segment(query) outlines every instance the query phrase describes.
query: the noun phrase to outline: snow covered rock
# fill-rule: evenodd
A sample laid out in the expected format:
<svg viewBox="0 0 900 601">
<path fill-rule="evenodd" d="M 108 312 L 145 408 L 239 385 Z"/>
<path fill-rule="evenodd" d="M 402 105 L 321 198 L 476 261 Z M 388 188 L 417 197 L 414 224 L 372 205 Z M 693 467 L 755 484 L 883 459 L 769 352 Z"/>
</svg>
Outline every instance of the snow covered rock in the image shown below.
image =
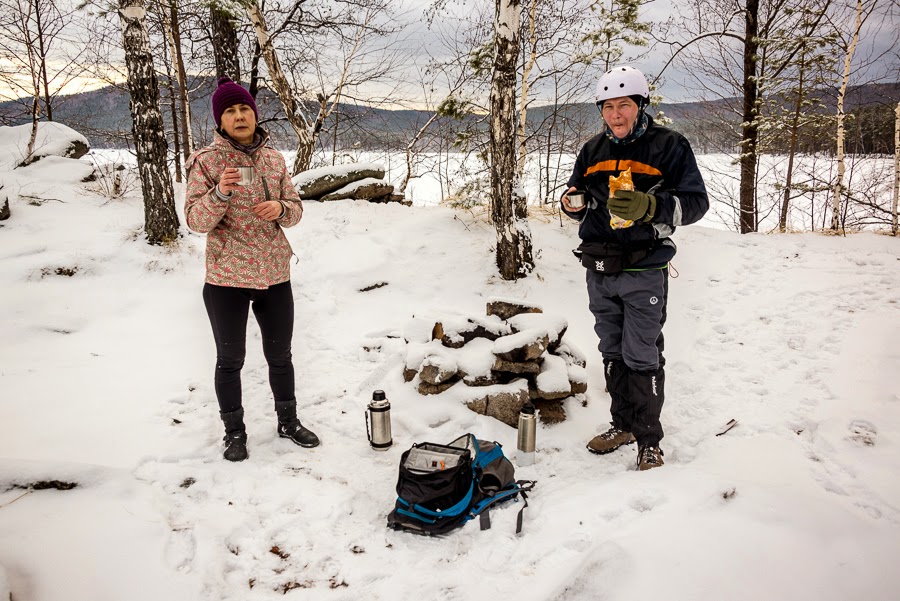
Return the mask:
<svg viewBox="0 0 900 601">
<path fill-rule="evenodd" d="M 408 323 L 399 337 L 406 341 L 406 359 L 403 368 L 403 381 L 414 384 L 421 395 L 439 395 L 443 393 L 480 414 L 491 416 L 512 426 L 516 425 L 521 406 L 530 399 L 541 402 L 541 420 L 547 423 L 556 423 L 565 419 L 564 399 L 587 391 L 587 379 L 584 356 L 562 340 L 568 324 L 563 317 L 544 314 L 540 307 L 523 305 L 512 301 L 494 301 L 487 308 L 510 316 L 506 320 L 493 313 L 483 316 L 440 315 L 435 322 L 416 317 Z"/>
<path fill-rule="evenodd" d="M 547 400 L 555 400 L 571 396 L 572 384 L 569 379 L 568 370 L 565 360 L 559 356 L 548 355 L 542 363 L 540 372 L 535 379 L 535 387 L 532 391 L 533 398 L 541 398 Z"/>
<path fill-rule="evenodd" d="M 438 384 L 432 384 L 423 380 L 420 381 L 417 387 L 418 392 L 423 395 L 430 395 L 439 394 L 446 391 L 458 382 L 459 378 L 454 375 L 454 377 Z"/>
<path fill-rule="evenodd" d="M 541 360 L 515 362 L 506 360 L 496 356 L 492 370 L 499 372 L 518 374 L 539 374 L 541 371 Z"/>
<path fill-rule="evenodd" d="M 521 408 L 529 399 L 529 385 L 527 379 L 517 379 L 509 384 L 494 386 L 478 389 L 480 394 L 465 403 L 469 408 L 477 413 L 492 417 L 512 427 L 516 427 Z"/>
<path fill-rule="evenodd" d="M 320 197 L 319 200 L 324 201 L 329 201 L 345 199 L 360 199 L 367 200 L 378 199 L 393 194 L 394 186 L 378 178 L 368 177 L 348 184 L 335 191 Z"/>
<path fill-rule="evenodd" d="M 496 316 L 502 319 L 506 319 L 524 313 L 542 313 L 542 309 L 535 305 L 508 299 L 504 299 L 493 297 L 488 300 L 487 307 L 487 314 Z"/>
<path fill-rule="evenodd" d="M 531 329 L 538 329 L 546 333 L 548 340 L 548 348 L 552 350 L 556 348 L 559 344 L 568 327 L 568 321 L 563 317 L 554 315 L 550 315 L 542 313 L 522 313 L 511 317 L 507 320 L 512 328 L 512 332 L 516 333 Z"/>
<path fill-rule="evenodd" d="M 383 166 L 375 163 L 353 163 L 351 164 L 318 168 L 302 172 L 293 177 L 292 181 L 302 199 L 325 201 L 348 199 L 359 199 L 377 203 L 388 202 L 398 202 L 410 207 L 412 202 L 407 202 L 402 194 L 395 194 L 393 185 L 383 180 L 385 173 Z"/>
<path fill-rule="evenodd" d="M 496 339 L 493 352 L 500 359 L 513 362 L 523 362 L 532 361 L 540 357 L 548 348 L 550 339 L 547 333 L 540 329 L 535 328 L 526 330 Z"/>
<path fill-rule="evenodd" d="M 450 357 L 439 355 L 429 355 L 423 362 L 419 370 L 419 376 L 422 381 L 432 385 L 439 385 L 449 380 L 457 375 L 458 369 L 456 362 Z"/>
<path fill-rule="evenodd" d="M 26 151 L 31 134 L 31 124 L 9 127 L 0 127 L 0 170 L 11 170 L 16 167 L 30 165 L 45 157 L 52 156 L 73 159 L 79 159 L 89 151 L 90 146 L 86 137 L 74 130 L 62 124 L 55 122 L 39 122 L 33 152 L 30 157 L 25 156 Z"/>
<path fill-rule="evenodd" d="M 477 338 L 486 338 L 490 340 L 495 340 L 503 336 L 513 333 L 509 324 L 494 316 L 483 317 L 459 318 L 445 317 L 434 325 L 433 337 L 440 339 L 443 345 L 450 348 L 461 348 L 471 341 Z"/>
<path fill-rule="evenodd" d="M 7 194 L 3 190 L 3 186 L 0 186 L 0 221 L 4 220 L 9 219 L 10 215 L 9 202 Z"/>
<path fill-rule="evenodd" d="M 563 342 L 553 350 L 554 353 L 564 358 L 568 366 L 577 366 L 583 368 L 586 366 L 586 357 L 577 349 L 568 345 L 567 343 Z"/>
<path fill-rule="evenodd" d="M 329 193 L 337 191 L 354 182 L 368 178 L 383 179 L 385 174 L 384 168 L 380 165 L 373 163 L 352 163 L 352 164 L 318 168 L 302 172 L 294 176 L 292 180 L 301 199 L 317 199 Z"/>
</svg>

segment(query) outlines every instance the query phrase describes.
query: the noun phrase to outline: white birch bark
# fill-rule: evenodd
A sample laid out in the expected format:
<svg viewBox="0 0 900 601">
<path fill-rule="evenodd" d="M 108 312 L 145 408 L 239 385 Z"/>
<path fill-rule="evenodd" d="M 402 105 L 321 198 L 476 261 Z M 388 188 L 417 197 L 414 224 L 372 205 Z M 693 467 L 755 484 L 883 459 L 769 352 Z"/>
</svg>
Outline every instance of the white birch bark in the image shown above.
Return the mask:
<svg viewBox="0 0 900 601">
<path fill-rule="evenodd" d="M 406 148 L 406 165 L 407 169 L 404 178 L 399 185 L 397 189 L 398 194 L 404 194 L 407 186 L 412 177 L 413 168 L 412 164 L 413 160 L 413 150 L 415 146 L 427 129 L 439 116 L 436 111 L 418 131 L 414 137 L 409 143 Z"/>
<path fill-rule="evenodd" d="M 173 186 L 167 163 L 167 148 L 159 100 L 159 90 L 145 20 L 142 0 L 121 0 L 119 14 L 123 32 L 123 45 L 128 76 L 133 136 L 143 196 L 145 217 L 145 233 L 149 244 L 160 244 L 172 241 L 178 236 L 178 218 L 175 210 Z"/>
<path fill-rule="evenodd" d="M 517 126 L 517 135 L 519 151 L 517 167 L 517 177 L 521 180 L 524 176 L 526 157 L 526 139 L 525 128 L 527 117 L 527 107 L 529 88 L 529 78 L 536 62 L 537 49 L 535 20 L 536 16 L 537 0 L 532 0 L 529 16 L 529 58 L 524 66 L 522 78 L 522 88 L 520 100 L 519 119 Z"/>
<path fill-rule="evenodd" d="M 843 76 L 837 100 L 837 121 L 836 142 L 837 176 L 832 189 L 833 200 L 831 229 L 835 231 L 839 230 L 840 218 L 841 195 L 843 190 L 843 180 L 845 172 L 844 151 L 844 138 L 845 134 L 844 119 L 844 101 L 848 85 L 852 58 L 858 41 L 862 20 L 863 0 L 857 0 L 855 24 L 851 41 L 845 56 Z"/>
<path fill-rule="evenodd" d="M 32 84 L 31 130 L 24 157 L 20 165 L 24 166 L 30 163 L 34 154 L 40 113 L 40 95 L 41 72 L 39 66 L 39 58 L 37 52 L 37 47 L 33 40 L 30 23 L 33 14 L 39 12 L 33 1 L 28 0 L 23 7 L 21 1 L 19 5 L 22 10 L 16 17 L 19 21 L 19 27 L 24 39 Z"/>
<path fill-rule="evenodd" d="M 894 170 L 893 205 L 892 206 L 892 232 L 894 236 L 898 236 L 898 200 L 900 200 L 900 103 L 899 101 L 895 111 L 895 147 Z"/>
<path fill-rule="evenodd" d="M 491 110 L 490 124 L 491 190 L 492 198 L 491 215 L 497 234 L 496 256 L 501 279 L 514 280 L 526 276 L 533 268 L 531 233 L 527 221 L 527 209 L 517 176 L 515 122 L 515 113 L 517 62 L 520 36 L 519 31 L 521 11 L 520 0 L 496 0 L 495 27 L 495 51 L 490 102 Z"/>
<path fill-rule="evenodd" d="M 292 170 L 292 175 L 308 169 L 313 153 L 315 142 L 314 124 L 304 114 L 300 103 L 295 96 L 281 65 L 268 32 L 268 28 L 257 1 L 253 0 L 247 7 L 248 15 L 253 25 L 274 89 L 282 104 L 288 122 L 298 137 L 298 146 L 297 153 Z"/>
</svg>

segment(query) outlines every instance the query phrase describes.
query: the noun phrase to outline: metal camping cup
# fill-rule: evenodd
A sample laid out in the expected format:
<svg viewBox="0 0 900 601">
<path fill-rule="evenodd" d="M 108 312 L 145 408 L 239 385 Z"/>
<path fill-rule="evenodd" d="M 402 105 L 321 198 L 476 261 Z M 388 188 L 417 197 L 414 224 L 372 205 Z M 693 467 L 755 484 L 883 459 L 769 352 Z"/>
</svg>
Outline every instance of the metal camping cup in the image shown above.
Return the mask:
<svg viewBox="0 0 900 601">
<path fill-rule="evenodd" d="M 367 436 L 370 443 L 373 448 L 379 451 L 386 451 L 392 444 L 392 438 L 390 412 L 390 404 L 382 390 L 377 390 L 373 392 L 372 400 L 368 405 L 366 413 L 366 418 Z"/>
<path fill-rule="evenodd" d="M 574 209 L 578 209 L 584 207 L 585 203 L 585 195 L 584 191 L 579 190 L 575 190 L 566 194 L 567 200 L 567 204 Z"/>
<path fill-rule="evenodd" d="M 237 182 L 238 185 L 243 186 L 247 186 L 252 184 L 254 180 L 255 174 L 255 168 L 251 166 L 241 167 L 236 168 L 242 178 Z"/>
<path fill-rule="evenodd" d="M 536 432 L 536 418 L 534 405 L 529 401 L 522 406 L 519 416 L 517 435 L 517 447 L 518 451 L 516 459 L 519 466 L 528 466 L 534 464 L 535 454 Z"/>
</svg>

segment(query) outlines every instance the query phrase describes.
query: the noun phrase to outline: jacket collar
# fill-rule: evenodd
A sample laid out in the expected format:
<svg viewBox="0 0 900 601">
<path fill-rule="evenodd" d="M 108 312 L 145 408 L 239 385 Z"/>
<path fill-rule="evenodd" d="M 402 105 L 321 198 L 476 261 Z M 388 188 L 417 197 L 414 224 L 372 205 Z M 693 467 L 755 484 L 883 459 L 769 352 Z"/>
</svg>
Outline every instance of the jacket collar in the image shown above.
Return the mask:
<svg viewBox="0 0 900 601">
<path fill-rule="evenodd" d="M 252 144 L 247 145 L 241 144 L 226 134 L 225 132 L 218 128 L 214 132 L 214 144 L 217 148 L 224 149 L 234 149 L 249 155 L 251 155 L 264 146 L 265 146 L 269 139 L 269 134 L 260 127 L 257 126 Z"/>
<path fill-rule="evenodd" d="M 653 120 L 651 116 L 642 111 L 638 118 L 633 130 L 629 135 L 624 138 L 617 138 L 609 127 L 604 124 L 604 134 L 612 143 L 622 145 L 633 142 L 642 136 L 653 124 Z"/>
</svg>

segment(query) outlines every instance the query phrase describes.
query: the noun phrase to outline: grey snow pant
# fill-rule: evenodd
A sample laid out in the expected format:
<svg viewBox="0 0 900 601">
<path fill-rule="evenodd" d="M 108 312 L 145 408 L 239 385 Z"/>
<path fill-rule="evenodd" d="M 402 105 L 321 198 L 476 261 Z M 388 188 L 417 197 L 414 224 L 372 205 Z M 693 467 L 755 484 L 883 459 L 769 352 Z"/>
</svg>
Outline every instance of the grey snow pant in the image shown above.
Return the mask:
<svg viewBox="0 0 900 601">
<path fill-rule="evenodd" d="M 592 271 L 586 273 L 590 309 L 595 318 L 595 330 L 600 340 L 598 347 L 603 357 L 607 387 L 611 398 L 611 417 L 616 427 L 633 433 L 639 444 L 657 446 L 664 435 L 660 420 L 661 409 L 664 402 L 665 360 L 663 356 L 664 340 L 662 329 L 665 322 L 668 287 L 668 269 L 655 269 L 606 275 Z"/>
</svg>

